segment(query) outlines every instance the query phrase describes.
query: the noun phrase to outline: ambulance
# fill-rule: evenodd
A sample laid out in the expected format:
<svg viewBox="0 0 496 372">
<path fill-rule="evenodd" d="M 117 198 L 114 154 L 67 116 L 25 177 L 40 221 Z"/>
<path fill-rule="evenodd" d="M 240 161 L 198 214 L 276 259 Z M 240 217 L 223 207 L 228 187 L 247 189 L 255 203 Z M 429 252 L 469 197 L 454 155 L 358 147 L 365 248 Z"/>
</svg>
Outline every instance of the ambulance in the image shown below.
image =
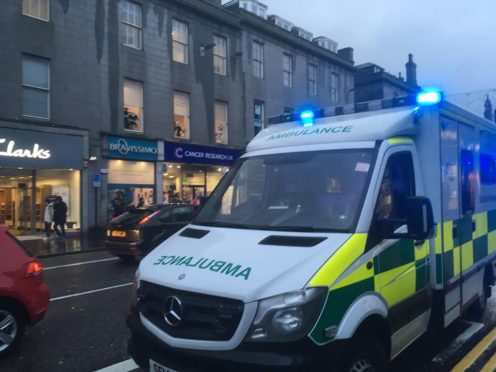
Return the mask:
<svg viewBox="0 0 496 372">
<path fill-rule="evenodd" d="M 227 370 L 275 370 L 381 371 L 414 341 L 429 330 L 445 328 L 467 311 L 482 314 L 494 282 L 496 251 L 496 125 L 446 101 L 440 91 L 429 90 L 412 97 L 397 98 L 278 116 L 248 144 L 246 152 L 224 177 L 191 224 L 160 245 L 141 261 L 136 275 L 132 305 L 127 322 L 132 332 L 127 348 L 137 364 L 152 371 Z"/>
</svg>

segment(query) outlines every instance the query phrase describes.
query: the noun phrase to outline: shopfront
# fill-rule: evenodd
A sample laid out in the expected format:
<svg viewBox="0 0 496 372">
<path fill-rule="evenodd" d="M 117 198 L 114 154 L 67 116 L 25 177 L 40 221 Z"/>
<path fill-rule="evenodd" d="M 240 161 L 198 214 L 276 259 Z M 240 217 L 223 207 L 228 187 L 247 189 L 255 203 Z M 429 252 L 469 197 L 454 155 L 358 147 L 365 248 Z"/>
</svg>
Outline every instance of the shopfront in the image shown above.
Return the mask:
<svg viewBox="0 0 496 372">
<path fill-rule="evenodd" d="M 108 195 L 109 207 L 108 216 L 112 217 L 130 206 L 143 206 L 157 202 L 155 195 L 156 191 L 155 183 L 156 163 L 159 157 L 159 149 L 157 141 L 113 136 L 106 136 L 105 141 L 106 156 L 109 158 L 108 163 Z"/>
<path fill-rule="evenodd" d="M 61 196 L 68 207 L 67 218 L 68 231 L 77 231 L 81 229 L 81 172 L 83 168 L 84 154 L 84 135 L 70 135 L 20 129 L 6 128 L 1 127 L 0 132 L 0 224 L 6 224 L 14 234 L 30 234 L 44 229 L 44 213 L 47 198 L 54 195 Z"/>
<path fill-rule="evenodd" d="M 223 148 L 167 142 L 164 145 L 164 157 L 165 161 L 162 166 L 163 184 L 163 202 L 174 203 L 180 202 L 198 204 L 201 197 L 210 195 L 225 174 L 240 155 L 242 151 Z"/>
</svg>

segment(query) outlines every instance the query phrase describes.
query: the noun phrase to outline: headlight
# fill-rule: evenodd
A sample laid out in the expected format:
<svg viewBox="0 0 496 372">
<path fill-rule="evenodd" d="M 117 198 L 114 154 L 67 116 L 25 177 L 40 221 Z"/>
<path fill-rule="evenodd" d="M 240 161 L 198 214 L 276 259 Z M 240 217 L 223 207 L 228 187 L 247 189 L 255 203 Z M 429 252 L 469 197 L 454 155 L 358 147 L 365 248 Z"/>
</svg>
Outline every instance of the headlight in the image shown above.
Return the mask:
<svg viewBox="0 0 496 372">
<path fill-rule="evenodd" d="M 106 233 L 108 238 L 110 235 L 111 237 L 111 231 L 109 228 Z"/>
<path fill-rule="evenodd" d="M 130 232 L 131 236 L 133 236 L 138 239 L 140 238 L 141 232 L 139 229 L 136 229 L 128 231 Z"/>
<path fill-rule="evenodd" d="M 246 339 L 248 341 L 292 341 L 297 340 L 305 336 L 315 324 L 324 304 L 328 291 L 328 287 L 315 287 L 287 293 L 269 298 L 260 301 L 256 315 L 251 328 Z"/>
</svg>

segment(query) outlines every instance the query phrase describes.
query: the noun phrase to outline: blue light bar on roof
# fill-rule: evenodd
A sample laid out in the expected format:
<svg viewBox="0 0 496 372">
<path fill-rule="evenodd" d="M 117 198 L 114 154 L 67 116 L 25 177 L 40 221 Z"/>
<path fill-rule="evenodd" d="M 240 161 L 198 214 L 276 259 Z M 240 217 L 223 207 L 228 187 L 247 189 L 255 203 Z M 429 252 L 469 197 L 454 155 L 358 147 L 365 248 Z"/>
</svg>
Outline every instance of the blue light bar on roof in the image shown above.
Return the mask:
<svg viewBox="0 0 496 372">
<path fill-rule="evenodd" d="M 416 101 L 418 105 L 434 105 L 439 103 L 442 99 L 442 93 L 438 90 L 434 89 L 432 90 L 425 90 L 418 93 L 416 97 Z"/>
<path fill-rule="evenodd" d="M 304 110 L 306 111 L 302 111 L 300 115 L 301 122 L 303 123 L 303 126 L 312 126 L 314 123 L 315 114 L 313 111 L 309 110 Z"/>
</svg>

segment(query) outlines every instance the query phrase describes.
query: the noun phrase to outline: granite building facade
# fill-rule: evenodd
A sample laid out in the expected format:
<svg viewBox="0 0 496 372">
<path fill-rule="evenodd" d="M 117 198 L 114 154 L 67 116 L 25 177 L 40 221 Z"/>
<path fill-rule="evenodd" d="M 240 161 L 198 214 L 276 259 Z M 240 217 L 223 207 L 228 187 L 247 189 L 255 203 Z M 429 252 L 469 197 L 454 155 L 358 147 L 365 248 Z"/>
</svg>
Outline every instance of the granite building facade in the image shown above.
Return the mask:
<svg viewBox="0 0 496 372">
<path fill-rule="evenodd" d="M 20 156 L 0 156 L 0 223 L 7 223 L 14 231 L 33 232 L 40 229 L 45 201 L 49 195 L 62 195 L 68 203 L 70 228 L 84 230 L 97 225 L 104 226 L 112 215 L 112 201 L 119 195 L 124 195 L 127 204 L 186 201 L 195 203 L 201 195 L 208 195 L 257 131 L 264 127 L 268 117 L 307 106 L 329 106 L 353 102 L 353 52 L 351 48 L 337 49 L 336 43 L 313 42 L 277 25 L 263 14 L 254 14 L 242 8 L 237 1 L 222 5 L 218 0 L 193 0 L 6 0 L 2 7 L 4 15 L 0 21 L 0 79 L 1 83 L 0 96 L 0 153 L 14 152 L 18 148 L 39 155 L 42 148 L 52 154 L 51 158 Z"/>
</svg>

